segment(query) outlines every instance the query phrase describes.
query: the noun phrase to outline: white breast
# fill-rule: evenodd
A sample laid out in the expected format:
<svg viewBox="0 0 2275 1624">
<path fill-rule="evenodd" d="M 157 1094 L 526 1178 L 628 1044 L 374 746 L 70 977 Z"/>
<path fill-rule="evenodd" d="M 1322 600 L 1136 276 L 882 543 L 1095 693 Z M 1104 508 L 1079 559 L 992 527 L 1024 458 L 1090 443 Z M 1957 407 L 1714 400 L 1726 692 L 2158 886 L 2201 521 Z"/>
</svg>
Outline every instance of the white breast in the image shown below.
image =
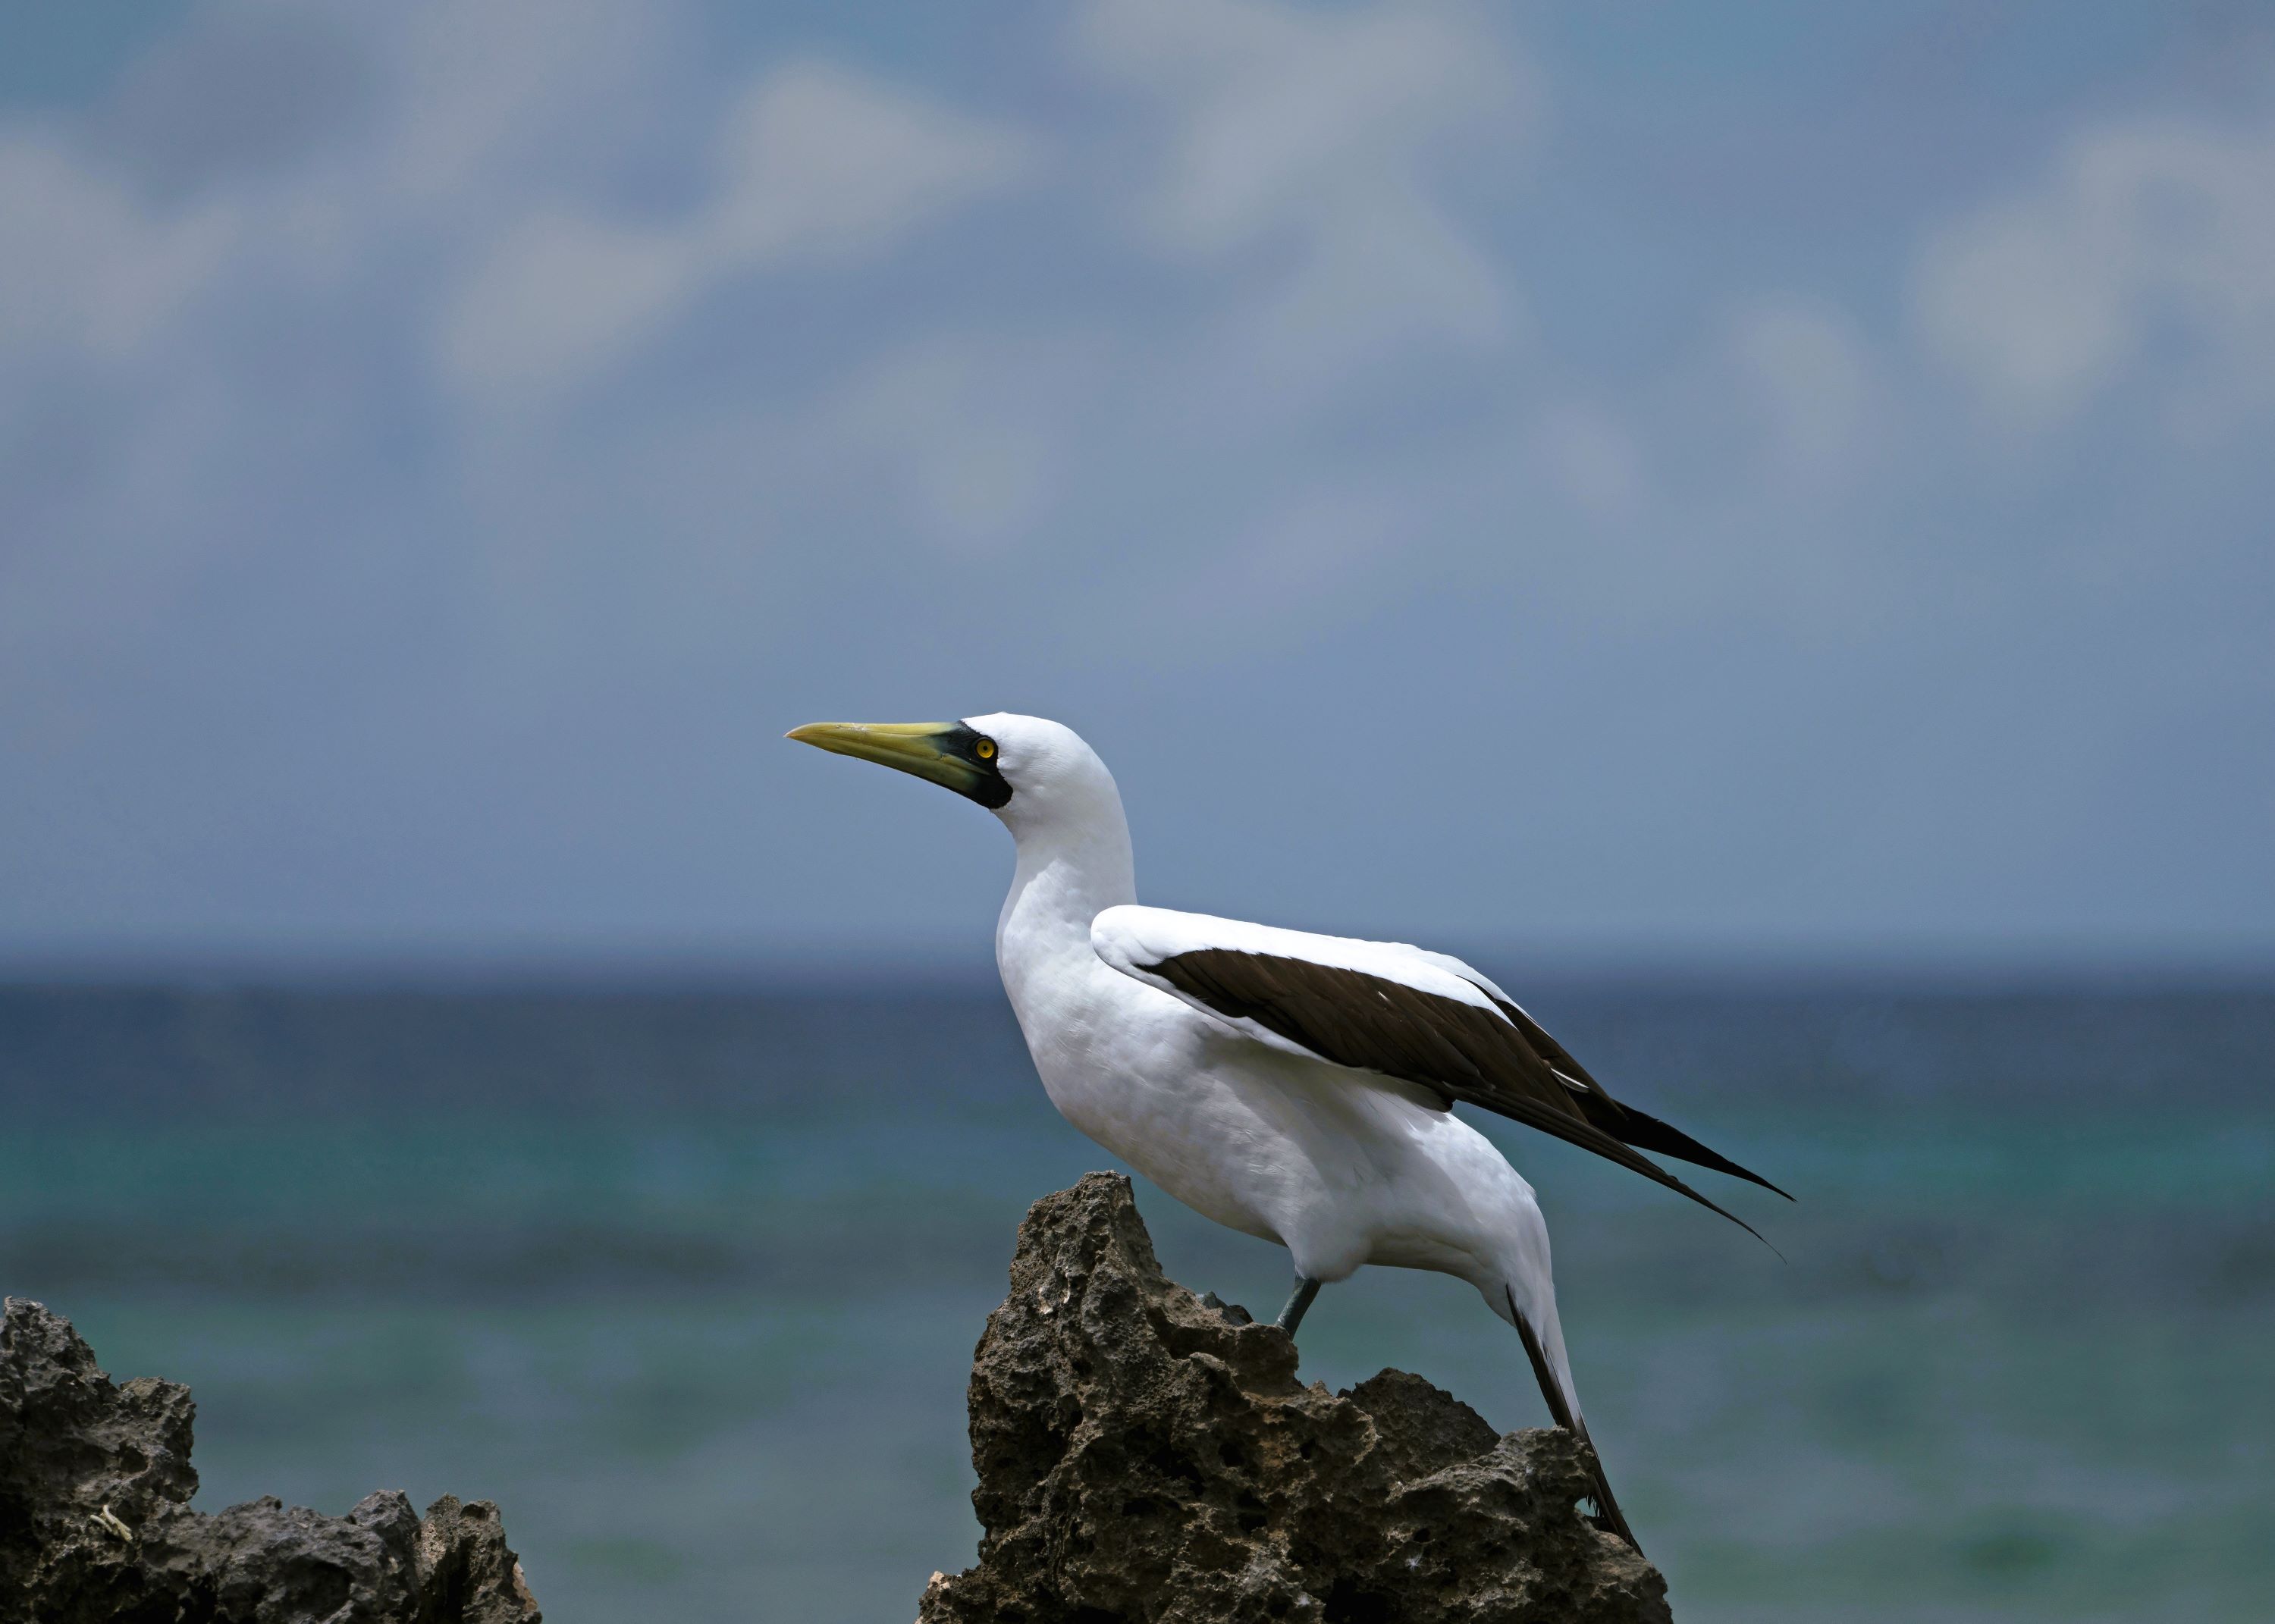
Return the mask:
<svg viewBox="0 0 2275 1624">
<path fill-rule="evenodd" d="M 1222 1034 L 1175 998 L 1122 977 L 1097 961 L 1085 933 L 1056 943 L 1021 941 L 1014 933 L 999 940 L 999 960 L 1007 992 L 1047 1093 L 1067 1121 L 1178 1198 L 1218 1222 L 1268 1239 L 1280 1239 L 1257 1180 L 1243 1175 L 1258 1160 L 1255 1117 L 1221 1074 Z"/>
</svg>

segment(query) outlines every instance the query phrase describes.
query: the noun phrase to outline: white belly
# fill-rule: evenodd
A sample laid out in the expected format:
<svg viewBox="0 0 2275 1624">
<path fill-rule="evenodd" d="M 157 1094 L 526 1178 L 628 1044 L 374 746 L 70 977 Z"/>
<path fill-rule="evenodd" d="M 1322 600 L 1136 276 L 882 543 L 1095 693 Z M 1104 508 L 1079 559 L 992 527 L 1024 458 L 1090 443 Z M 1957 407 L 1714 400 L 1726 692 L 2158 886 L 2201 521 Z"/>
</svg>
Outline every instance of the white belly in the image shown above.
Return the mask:
<svg viewBox="0 0 2275 1624">
<path fill-rule="evenodd" d="M 1224 1226 L 1287 1245 L 1300 1274 L 1339 1280 L 1366 1262 L 1438 1270 L 1482 1284 L 1504 1277 L 1508 1245 L 1538 1223 L 1530 1188 L 1486 1139 L 1409 1084 L 1272 1051 L 1218 1024 L 1172 996 L 1125 978 L 1093 959 L 1059 976 L 1005 978 L 1039 1072 L 1053 1103 L 1073 1124 L 1184 1204 Z"/>
</svg>

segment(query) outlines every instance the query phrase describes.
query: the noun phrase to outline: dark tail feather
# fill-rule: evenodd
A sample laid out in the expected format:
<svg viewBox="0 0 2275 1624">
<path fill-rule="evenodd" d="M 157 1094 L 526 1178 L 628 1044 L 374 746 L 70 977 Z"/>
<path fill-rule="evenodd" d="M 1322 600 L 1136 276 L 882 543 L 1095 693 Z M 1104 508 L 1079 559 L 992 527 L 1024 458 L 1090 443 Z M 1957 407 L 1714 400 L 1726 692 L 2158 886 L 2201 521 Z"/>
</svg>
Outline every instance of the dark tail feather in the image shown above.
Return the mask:
<svg viewBox="0 0 2275 1624">
<path fill-rule="evenodd" d="M 1591 1520 L 1598 1528 L 1614 1534 L 1641 1557 L 1641 1549 L 1611 1492 L 1602 1462 L 1583 1419 L 1575 1416 L 1573 1431 L 1583 1446 L 1592 1478 L 1593 1492 L 1599 1509 L 1598 1516 Z"/>
<path fill-rule="evenodd" d="M 1759 1175 L 1719 1154 L 1668 1123 L 1598 1093 L 1574 1091 L 1573 1099 L 1591 1123 L 1638 1150 L 1654 1152 L 1750 1182 L 1792 1201 L 1790 1194 Z"/>
<path fill-rule="evenodd" d="M 1582 1418 L 1573 1413 L 1536 1333 L 1515 1303 L 1512 1288 L 1503 1287 L 1511 1314 L 1555 1425 L 1579 1439 L 1592 1481 L 1592 1498 L 1597 1501 L 1598 1515 L 1589 1520 L 1596 1526 L 1618 1537 L 1640 1556 L 1642 1550 L 1611 1492 L 1602 1464 Z"/>
</svg>

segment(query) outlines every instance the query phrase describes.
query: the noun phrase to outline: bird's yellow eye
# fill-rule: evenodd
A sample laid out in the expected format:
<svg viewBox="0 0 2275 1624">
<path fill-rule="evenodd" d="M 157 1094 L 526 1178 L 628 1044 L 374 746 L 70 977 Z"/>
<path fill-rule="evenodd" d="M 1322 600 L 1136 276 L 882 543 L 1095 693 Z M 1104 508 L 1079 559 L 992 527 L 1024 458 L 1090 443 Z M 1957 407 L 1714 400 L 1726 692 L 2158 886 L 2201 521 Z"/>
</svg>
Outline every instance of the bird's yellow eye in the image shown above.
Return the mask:
<svg viewBox="0 0 2275 1624">
<path fill-rule="evenodd" d="M 993 759 L 996 752 L 996 746 L 991 739 L 982 738 L 975 745 L 975 754 L 983 761 Z"/>
</svg>

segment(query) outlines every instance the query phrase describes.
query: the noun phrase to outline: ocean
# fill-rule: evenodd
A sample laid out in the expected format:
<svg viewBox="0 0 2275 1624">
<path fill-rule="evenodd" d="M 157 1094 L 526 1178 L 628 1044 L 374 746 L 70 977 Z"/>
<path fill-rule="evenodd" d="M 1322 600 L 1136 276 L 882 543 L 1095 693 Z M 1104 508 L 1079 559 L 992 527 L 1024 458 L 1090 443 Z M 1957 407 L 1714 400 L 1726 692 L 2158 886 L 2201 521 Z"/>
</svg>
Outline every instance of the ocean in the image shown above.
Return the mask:
<svg viewBox="0 0 2275 1624">
<path fill-rule="evenodd" d="M 162 1375 L 194 1387 L 202 1507 L 270 1492 L 336 1514 L 376 1487 L 496 1499 L 548 1618 L 560 1624 L 904 1621 L 931 1572 L 973 1560 L 963 1396 L 971 1354 L 1030 1201 L 1113 1160 L 1054 1115 L 994 988 L 911 977 L 892 986 L 42 986 L 0 987 L 0 1292 L 37 1297 L 72 1318 L 113 1376 Z M 1797 1202 L 1699 1175 L 1784 1254 L 1631 1175 L 1505 1123 L 1484 1121 L 1542 1195 L 1576 1373 L 1614 1485 L 1685 1620 L 2265 1620 L 2275 1608 L 2275 985 L 1969 984 L 1852 980 L 1572 980 L 1527 1001 L 1609 1086 L 1792 1190 Z M 1304 1372 L 1342 1388 L 1388 1364 L 1423 1373 L 1507 1428 L 1546 1424 L 1520 1346 L 1466 1287 L 1440 1277 L 1368 1270 L 1323 1294 L 1303 1330 Z M 1138 1198 L 1171 1275 L 1268 1314 L 1288 1289 L 1284 1254 L 1196 1220 L 1140 1180 Z"/>
</svg>

